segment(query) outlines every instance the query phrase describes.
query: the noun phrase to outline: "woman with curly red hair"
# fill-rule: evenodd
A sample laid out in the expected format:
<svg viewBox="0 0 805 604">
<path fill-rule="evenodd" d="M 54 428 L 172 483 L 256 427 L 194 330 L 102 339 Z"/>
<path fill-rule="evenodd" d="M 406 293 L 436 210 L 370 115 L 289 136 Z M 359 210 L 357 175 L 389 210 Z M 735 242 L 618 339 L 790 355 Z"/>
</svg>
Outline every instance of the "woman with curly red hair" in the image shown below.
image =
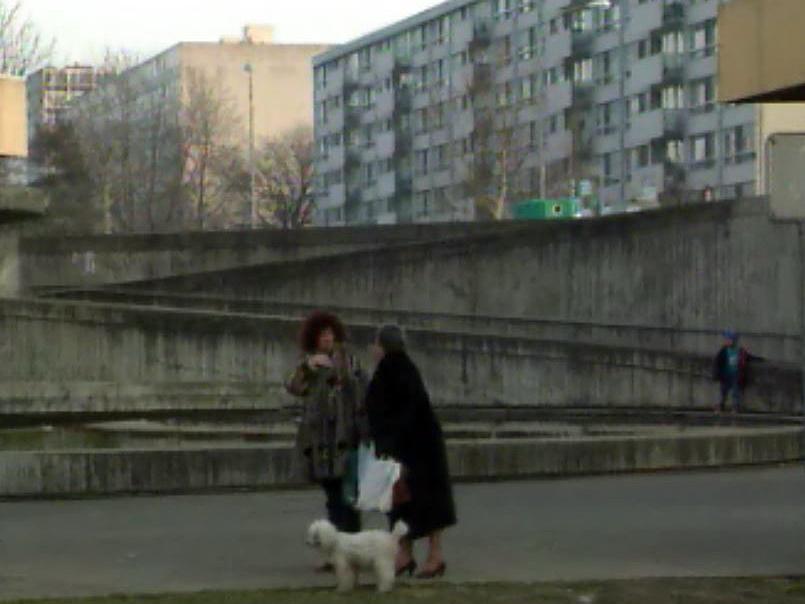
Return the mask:
<svg viewBox="0 0 805 604">
<path fill-rule="evenodd" d="M 362 436 L 359 419 L 365 380 L 356 360 L 350 355 L 346 345 L 346 331 L 340 319 L 332 313 L 317 311 L 309 316 L 303 324 L 299 337 L 302 359 L 286 385 L 287 391 L 303 400 L 302 416 L 297 439 L 297 446 L 303 466 L 310 481 L 321 484 L 325 492 L 329 519 L 341 532 L 359 532 L 361 527 L 360 514 L 346 501 L 344 480 L 351 453 L 355 451 Z"/>
</svg>

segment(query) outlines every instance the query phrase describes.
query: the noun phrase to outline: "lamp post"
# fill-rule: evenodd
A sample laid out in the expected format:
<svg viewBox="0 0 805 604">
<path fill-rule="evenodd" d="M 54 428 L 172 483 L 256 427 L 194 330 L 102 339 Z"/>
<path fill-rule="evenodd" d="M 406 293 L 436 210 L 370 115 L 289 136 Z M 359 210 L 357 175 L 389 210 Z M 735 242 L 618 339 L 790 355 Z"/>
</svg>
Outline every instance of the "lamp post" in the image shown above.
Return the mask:
<svg viewBox="0 0 805 604">
<path fill-rule="evenodd" d="M 253 74 L 254 70 L 252 64 L 245 64 L 244 71 L 248 74 L 249 84 L 248 92 L 249 98 L 249 159 L 250 181 L 250 191 L 249 214 L 250 225 L 253 230 L 257 225 L 257 216 L 256 193 L 255 185 L 256 181 L 256 165 L 255 142 L 254 105 Z"/>
</svg>

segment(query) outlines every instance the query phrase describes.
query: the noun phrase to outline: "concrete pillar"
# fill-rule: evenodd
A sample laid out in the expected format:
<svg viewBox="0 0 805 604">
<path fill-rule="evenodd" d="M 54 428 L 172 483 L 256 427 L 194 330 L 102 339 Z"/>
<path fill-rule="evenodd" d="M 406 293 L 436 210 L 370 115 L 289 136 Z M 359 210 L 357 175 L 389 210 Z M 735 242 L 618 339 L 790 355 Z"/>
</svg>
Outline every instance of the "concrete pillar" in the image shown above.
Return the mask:
<svg viewBox="0 0 805 604">
<path fill-rule="evenodd" d="M 19 234 L 17 230 L 12 227 L 0 225 L 0 297 L 14 297 L 19 295 L 20 291 L 19 266 Z"/>
</svg>

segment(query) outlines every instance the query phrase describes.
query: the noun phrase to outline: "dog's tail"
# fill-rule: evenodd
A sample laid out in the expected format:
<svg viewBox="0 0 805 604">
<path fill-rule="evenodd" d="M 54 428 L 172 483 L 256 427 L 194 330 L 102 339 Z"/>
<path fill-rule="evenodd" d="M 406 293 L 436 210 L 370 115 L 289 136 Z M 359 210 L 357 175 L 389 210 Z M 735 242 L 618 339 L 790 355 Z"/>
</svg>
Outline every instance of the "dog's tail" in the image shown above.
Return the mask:
<svg viewBox="0 0 805 604">
<path fill-rule="evenodd" d="M 398 540 L 399 540 L 406 536 L 409 532 L 409 528 L 407 524 L 402 520 L 398 520 L 393 527 L 392 531 L 392 535 Z"/>
</svg>

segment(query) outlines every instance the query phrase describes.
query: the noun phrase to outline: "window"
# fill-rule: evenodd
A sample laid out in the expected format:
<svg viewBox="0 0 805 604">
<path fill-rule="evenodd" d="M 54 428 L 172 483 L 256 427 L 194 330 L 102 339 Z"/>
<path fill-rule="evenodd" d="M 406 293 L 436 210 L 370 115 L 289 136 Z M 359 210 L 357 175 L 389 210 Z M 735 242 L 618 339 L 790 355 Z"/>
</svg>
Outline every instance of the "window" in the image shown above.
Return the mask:
<svg viewBox="0 0 805 604">
<path fill-rule="evenodd" d="M 648 92 L 633 96 L 629 100 L 629 115 L 632 116 L 646 112 L 649 108 L 649 97 Z"/>
<path fill-rule="evenodd" d="M 690 47 L 695 59 L 714 55 L 715 50 L 716 40 L 716 21 L 713 19 L 704 22 L 694 28 L 690 35 Z"/>
<path fill-rule="evenodd" d="M 755 155 L 754 150 L 755 143 L 754 138 L 754 128 L 750 125 L 745 125 L 727 130 L 724 134 L 724 156 L 726 161 L 736 163 L 754 159 Z"/>
<path fill-rule="evenodd" d="M 593 60 L 590 58 L 577 61 L 573 63 L 573 81 L 579 83 L 592 81 L 593 75 Z"/>
<path fill-rule="evenodd" d="M 693 111 L 700 112 L 708 112 L 714 110 L 715 92 L 715 86 L 713 78 L 707 78 L 695 81 L 691 84 L 690 93 L 690 106 Z"/>
<path fill-rule="evenodd" d="M 596 82 L 603 85 L 610 84 L 613 80 L 612 57 L 611 51 L 607 51 L 602 53 L 595 58 Z"/>
<path fill-rule="evenodd" d="M 539 126 L 538 122 L 533 121 L 529 123 L 529 147 L 533 149 L 538 147 L 539 136 L 540 136 L 539 130 Z"/>
<path fill-rule="evenodd" d="M 424 175 L 428 173 L 429 167 L 429 152 L 428 148 L 423 150 L 419 150 L 415 152 L 415 173 L 418 175 Z"/>
<path fill-rule="evenodd" d="M 511 5 L 513 2 L 513 0 L 493 0 L 493 14 L 495 19 L 500 20 L 509 18 L 511 15 Z"/>
<path fill-rule="evenodd" d="M 662 52 L 666 54 L 680 54 L 684 52 L 684 35 L 680 30 L 675 32 L 669 32 L 663 35 L 662 40 Z"/>
<path fill-rule="evenodd" d="M 614 102 L 598 105 L 596 113 L 596 124 L 598 132 L 603 135 L 611 134 L 615 129 L 613 124 Z"/>
<path fill-rule="evenodd" d="M 685 107 L 684 98 L 684 90 L 682 86 L 671 86 L 667 87 L 664 87 L 661 92 L 661 107 L 664 109 L 681 109 Z"/>
<path fill-rule="evenodd" d="M 714 135 L 711 133 L 691 138 L 691 162 L 695 164 L 699 167 L 709 167 L 714 157 Z"/>
<path fill-rule="evenodd" d="M 606 153 L 601 156 L 602 163 L 601 168 L 605 181 L 607 181 L 611 179 L 613 175 L 613 153 Z"/>
<path fill-rule="evenodd" d="M 359 51 L 359 69 L 362 71 L 367 71 L 371 70 L 372 63 L 371 48 L 367 47 Z"/>
<path fill-rule="evenodd" d="M 638 42 L 637 53 L 638 59 L 645 59 L 648 55 L 648 40 L 642 40 Z"/>
<path fill-rule="evenodd" d="M 446 143 L 441 145 L 437 146 L 435 150 L 436 154 L 436 160 L 438 169 L 441 170 L 447 169 L 449 166 L 450 153 L 449 152 L 449 147 Z"/>
<path fill-rule="evenodd" d="M 506 107 L 512 103 L 512 90 L 510 82 L 506 82 L 505 84 L 498 86 L 497 95 L 497 107 Z"/>
<path fill-rule="evenodd" d="M 520 80 L 520 85 L 519 98 L 524 101 L 527 102 L 534 98 L 537 92 L 537 76 L 529 76 L 531 77 L 526 77 Z"/>
<path fill-rule="evenodd" d="M 429 128 L 429 113 L 427 108 L 423 109 L 417 110 L 414 116 L 415 130 L 417 133 L 421 133 L 426 132 Z"/>
<path fill-rule="evenodd" d="M 650 163 L 650 154 L 648 145 L 643 145 L 638 147 L 633 150 L 633 164 L 635 168 L 642 168 L 647 167 Z"/>
<path fill-rule="evenodd" d="M 529 60 L 537 54 L 537 41 L 538 39 L 536 27 L 532 27 L 521 34 L 522 36 L 522 42 L 517 54 L 521 60 Z"/>
<path fill-rule="evenodd" d="M 665 158 L 669 161 L 675 163 L 681 163 L 684 161 L 683 142 L 678 140 L 671 140 L 666 142 Z"/>
</svg>

